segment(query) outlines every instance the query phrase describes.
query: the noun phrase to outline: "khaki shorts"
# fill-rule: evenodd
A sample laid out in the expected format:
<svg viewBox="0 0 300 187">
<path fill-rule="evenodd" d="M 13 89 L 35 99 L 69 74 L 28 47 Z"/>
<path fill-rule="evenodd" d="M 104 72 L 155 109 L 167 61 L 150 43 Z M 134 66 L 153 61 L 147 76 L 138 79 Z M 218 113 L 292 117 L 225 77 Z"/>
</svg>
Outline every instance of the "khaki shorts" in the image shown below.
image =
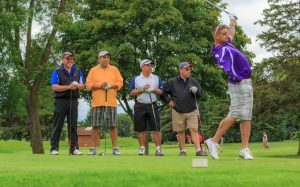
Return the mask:
<svg viewBox="0 0 300 187">
<path fill-rule="evenodd" d="M 181 132 L 186 130 L 186 128 L 198 128 L 198 121 L 197 112 L 196 110 L 192 112 L 188 113 L 179 113 L 173 109 L 172 112 L 172 121 L 173 131 L 176 132 Z"/>
<path fill-rule="evenodd" d="M 250 79 L 245 79 L 245 81 L 249 81 L 250 82 L 246 82 L 240 81 L 242 82 L 237 84 L 233 84 L 229 83 L 228 86 L 231 99 L 231 104 L 230 106 L 228 115 L 233 117 L 237 119 L 239 121 L 247 120 L 251 120 L 252 119 L 253 99 L 253 91 L 251 81 Z"/>
</svg>

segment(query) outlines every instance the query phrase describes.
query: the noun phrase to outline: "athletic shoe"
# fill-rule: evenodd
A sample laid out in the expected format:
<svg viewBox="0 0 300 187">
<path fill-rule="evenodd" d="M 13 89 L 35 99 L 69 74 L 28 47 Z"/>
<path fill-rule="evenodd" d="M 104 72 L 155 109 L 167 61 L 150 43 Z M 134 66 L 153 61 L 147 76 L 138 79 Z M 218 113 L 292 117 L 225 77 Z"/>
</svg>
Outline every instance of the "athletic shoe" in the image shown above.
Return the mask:
<svg viewBox="0 0 300 187">
<path fill-rule="evenodd" d="M 117 148 L 113 148 L 112 155 L 120 156 L 121 154 L 120 150 Z"/>
<path fill-rule="evenodd" d="M 89 152 L 86 154 L 91 155 L 97 155 L 97 152 L 95 148 L 90 148 Z"/>
<path fill-rule="evenodd" d="M 82 155 L 82 151 L 81 153 L 78 149 L 75 149 L 72 153 L 72 155 Z"/>
<path fill-rule="evenodd" d="M 59 155 L 59 152 L 56 150 L 52 150 L 50 153 L 50 155 Z"/>
<path fill-rule="evenodd" d="M 155 156 L 164 156 L 164 154 L 161 149 L 157 150 L 156 151 Z"/>
<path fill-rule="evenodd" d="M 246 160 L 253 160 L 254 159 L 251 152 L 249 148 L 243 148 L 245 149 L 241 149 L 239 155 L 240 157 Z"/>
<path fill-rule="evenodd" d="M 139 153 L 139 155 L 143 156 L 144 154 L 145 156 L 145 149 L 140 148 Z"/>
<path fill-rule="evenodd" d="M 187 155 L 186 151 L 180 151 L 179 156 L 186 156 Z"/>
<path fill-rule="evenodd" d="M 207 156 L 207 153 L 204 151 L 200 150 L 196 152 L 196 156 Z"/>
<path fill-rule="evenodd" d="M 218 154 L 219 145 L 215 143 L 214 143 L 212 138 L 209 139 L 204 142 L 205 143 L 207 148 L 209 152 L 209 153 L 213 159 L 219 159 Z"/>
</svg>

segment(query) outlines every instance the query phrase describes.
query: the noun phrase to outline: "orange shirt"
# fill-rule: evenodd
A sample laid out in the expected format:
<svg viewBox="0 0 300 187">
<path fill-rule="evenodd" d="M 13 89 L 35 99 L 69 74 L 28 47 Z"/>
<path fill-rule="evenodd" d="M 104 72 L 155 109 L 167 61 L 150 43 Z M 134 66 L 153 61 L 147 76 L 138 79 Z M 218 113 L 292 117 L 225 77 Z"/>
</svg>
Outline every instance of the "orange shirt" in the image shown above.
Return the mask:
<svg viewBox="0 0 300 187">
<path fill-rule="evenodd" d="M 109 64 L 107 68 L 102 68 L 98 65 L 92 68 L 91 68 L 88 74 L 86 81 L 86 88 L 91 91 L 91 86 L 94 84 L 101 84 L 104 82 L 108 82 L 109 85 L 114 84 L 118 86 L 118 90 L 120 90 L 123 86 L 123 78 L 120 73 L 117 67 L 110 65 Z M 106 91 L 102 89 L 92 90 L 92 107 L 106 106 L 105 97 L 105 93 Z M 113 107 L 117 107 L 117 90 L 115 89 L 109 89 L 107 92 L 107 106 Z"/>
</svg>

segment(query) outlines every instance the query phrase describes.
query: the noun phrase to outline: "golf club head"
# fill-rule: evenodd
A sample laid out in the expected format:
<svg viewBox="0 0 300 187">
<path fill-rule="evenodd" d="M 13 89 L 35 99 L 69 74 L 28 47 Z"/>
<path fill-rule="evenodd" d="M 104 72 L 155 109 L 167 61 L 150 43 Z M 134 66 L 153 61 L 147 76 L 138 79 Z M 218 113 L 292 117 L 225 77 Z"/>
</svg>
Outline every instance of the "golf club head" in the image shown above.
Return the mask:
<svg viewBox="0 0 300 187">
<path fill-rule="evenodd" d="M 104 151 L 100 153 L 99 152 L 99 156 L 105 156 L 106 154 Z"/>
</svg>

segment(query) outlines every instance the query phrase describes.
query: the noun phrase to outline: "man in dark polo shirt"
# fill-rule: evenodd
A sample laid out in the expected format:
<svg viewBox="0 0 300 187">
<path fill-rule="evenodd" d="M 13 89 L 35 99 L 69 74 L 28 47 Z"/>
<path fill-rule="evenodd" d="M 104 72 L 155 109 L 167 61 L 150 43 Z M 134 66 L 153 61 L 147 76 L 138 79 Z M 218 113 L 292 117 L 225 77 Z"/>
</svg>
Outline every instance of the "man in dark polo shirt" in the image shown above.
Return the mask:
<svg viewBox="0 0 300 187">
<path fill-rule="evenodd" d="M 185 148 L 185 131 L 187 127 L 190 131 L 196 150 L 196 156 L 206 156 L 207 154 L 201 150 L 199 139 L 198 126 L 198 114 L 195 97 L 198 98 L 202 95 L 202 90 L 198 82 L 195 78 L 190 77 L 192 66 L 189 62 L 181 62 L 179 65 L 179 75 L 169 80 L 164 86 L 164 92 L 167 97 L 166 98 L 169 103 L 169 105 L 172 109 L 172 119 L 173 131 L 178 133 L 178 139 L 180 151 L 179 156 L 186 156 L 187 152 Z"/>
<path fill-rule="evenodd" d="M 53 128 L 51 136 L 51 144 L 50 155 L 59 155 L 59 142 L 60 136 L 64 123 L 66 116 L 67 118 L 68 129 L 68 133 L 70 148 L 70 153 L 74 155 L 83 155 L 79 150 L 78 143 L 77 126 L 78 110 L 78 106 L 79 90 L 84 89 L 84 78 L 82 72 L 75 66 L 74 61 L 73 54 L 69 52 L 64 52 L 62 55 L 62 63 L 60 67 L 54 70 L 51 77 L 51 81 L 52 89 L 54 92 L 55 101 L 54 106 L 54 111 Z"/>
</svg>

